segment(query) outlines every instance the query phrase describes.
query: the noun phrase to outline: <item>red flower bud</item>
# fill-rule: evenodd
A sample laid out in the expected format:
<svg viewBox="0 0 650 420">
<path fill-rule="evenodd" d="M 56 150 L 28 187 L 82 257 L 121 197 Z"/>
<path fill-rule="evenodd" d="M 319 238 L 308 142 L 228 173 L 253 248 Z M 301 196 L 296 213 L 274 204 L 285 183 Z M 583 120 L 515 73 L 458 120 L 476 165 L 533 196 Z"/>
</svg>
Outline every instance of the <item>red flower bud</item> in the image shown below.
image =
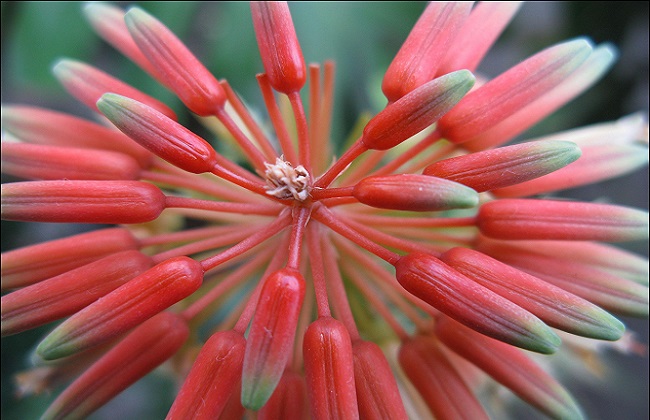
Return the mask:
<svg viewBox="0 0 650 420">
<path fill-rule="evenodd" d="M 246 342 L 242 334 L 234 331 L 230 330 L 213 334 L 202 347 L 166 418 L 168 420 L 201 419 L 214 419 L 219 417 L 231 397 L 238 386 L 240 380 Z"/>
<path fill-rule="evenodd" d="M 471 73 L 465 70 L 461 70 L 435 79 L 422 85 L 388 106 L 368 122 L 363 131 L 362 142 L 368 149 L 387 150 L 399 144 L 430 126 L 457 104 L 461 99 L 473 86 L 475 79 Z"/>
<path fill-rule="evenodd" d="M 2 121 L 3 129 L 22 141 L 27 143 L 106 150 L 120 152 L 131 156 L 138 161 L 142 168 L 148 168 L 154 156 L 150 152 L 119 131 L 85 120 L 66 114 L 39 108 L 26 106 L 11 106 L 2 108 Z"/>
<path fill-rule="evenodd" d="M 145 271 L 153 265 L 151 258 L 135 250 L 130 250 L 113 254 L 75 269 L 16 291 L 12 293 L 2 296 L 2 336 L 13 334 L 45 324 L 75 313 Z"/>
<path fill-rule="evenodd" d="M 355 419 L 359 418 L 354 377 L 354 369 L 352 348 L 349 333 L 342 323 L 330 317 L 320 317 L 307 328 L 303 340 L 303 352 L 307 387 L 311 410 L 311 414 L 314 419 L 323 420 L 336 418 L 345 419 Z"/>
<path fill-rule="evenodd" d="M 378 420 L 385 419 L 408 419 L 394 375 L 389 364 L 379 346 L 369 341 L 356 340 L 353 345 L 355 384 L 360 418 Z"/>
<path fill-rule="evenodd" d="M 61 324 L 40 343 L 36 351 L 42 359 L 51 360 L 67 356 L 100 344 L 126 332 L 172 305 L 189 296 L 199 288 L 203 279 L 203 270 L 199 262 L 187 257 L 178 257 L 164 261 L 126 283 L 74 315 Z"/>
<path fill-rule="evenodd" d="M 354 188 L 352 195 L 363 204 L 379 208 L 412 211 L 436 211 L 460 208 L 470 208 L 478 205 L 478 194 L 472 189 L 455 182 L 429 176 L 413 174 L 402 174 L 386 176 L 376 176 L 365 178 L 358 183 Z"/>
<path fill-rule="evenodd" d="M 448 359 L 441 351 L 435 339 L 427 336 L 417 336 L 401 344 L 398 356 L 398 362 L 427 405 L 436 418 L 441 420 L 472 419 L 488 419 L 487 415 L 473 393 Z"/>
<path fill-rule="evenodd" d="M 2 172 L 27 179 L 56 180 L 135 180 L 140 178 L 141 169 L 136 160 L 127 154 L 104 150 L 67 147 L 20 143 L 2 142 Z M 75 166 L 69 163 L 75 161 Z"/>
<path fill-rule="evenodd" d="M 109 93 L 102 96 L 97 105 L 103 114 L 122 131 L 138 143 L 158 156 L 178 167 L 192 173 L 199 173 L 210 172 L 216 165 L 216 153 L 211 145 L 203 139 L 186 128 L 150 107 L 129 98 Z"/>
<path fill-rule="evenodd" d="M 188 327 L 182 318 L 172 313 L 163 312 L 145 322 L 128 335 L 80 376 L 62 393 L 57 398 L 43 415 L 42 419 L 69 418 L 85 418 L 90 414 L 175 354 L 181 347 L 189 335 Z"/>
<path fill-rule="evenodd" d="M 283 2 L 262 2 L 254 1 L 250 4 L 257 41 L 265 71 L 273 88 L 278 91 L 287 94 L 299 91 L 305 84 L 307 71 L 304 60 L 287 3 Z"/>
<path fill-rule="evenodd" d="M 53 73 L 70 94 L 92 109 L 99 112 L 96 104 L 103 94 L 108 93 L 113 93 L 128 97 L 143 103 L 157 110 L 172 119 L 177 121 L 177 116 L 171 109 L 161 102 L 145 94 L 139 90 L 111 76 L 104 72 L 84 63 L 73 60 L 66 59 L 64 60 L 59 60 L 53 68 Z"/>
<path fill-rule="evenodd" d="M 581 151 L 574 143 L 557 141 L 540 141 L 514 145 L 451 158 L 439 161 L 427 167 L 423 174 L 448 179 L 470 187 L 477 191 L 482 192 L 521 183 L 550 173 L 566 166 L 580 157 Z"/>
<path fill-rule="evenodd" d="M 214 115 L 216 109 L 223 107 L 226 100 L 226 94 L 222 87 L 216 79 L 172 32 L 162 23 L 141 9 L 133 7 L 127 11 L 124 17 L 127 27 L 134 41 L 156 70 L 158 76 L 183 102 L 192 112 L 202 116 Z"/>
<path fill-rule="evenodd" d="M 508 388 L 520 397 L 546 414 L 553 418 L 582 418 L 581 410 L 567 391 L 555 380 L 521 351 L 508 345 L 482 335 L 448 318 L 441 318 L 436 324 L 435 333 L 445 345 L 492 377 L 492 378 Z"/>
<path fill-rule="evenodd" d="M 49 222 L 98 223 L 113 224 L 146 222 L 156 219 L 165 208 L 165 196 L 161 190 L 149 183 L 137 181 L 32 181 L 3 184 L 1 194 L 2 218 L 6 220 Z"/>
<path fill-rule="evenodd" d="M 500 239 L 551 239 L 607 241 L 609 242 L 648 239 L 648 214 L 644 211 L 614 205 L 591 203 L 549 200 L 525 199 L 502 199 L 486 203 L 478 210 L 477 225 L 484 235 Z"/>
<path fill-rule="evenodd" d="M 295 332 L 305 292 L 305 282 L 298 270 L 284 269 L 273 273 L 265 282 L 261 291 L 247 341 L 243 367 L 242 386 L 242 404 L 246 407 L 257 411 L 267 402 L 281 378 L 287 363 L 293 352 Z"/>
<path fill-rule="evenodd" d="M 438 310 L 477 331 L 507 343 L 533 351 L 547 354 L 555 352 L 560 344 L 560 339 L 553 331 L 534 315 L 468 278 L 431 255 L 420 253 L 413 253 L 400 258 L 395 265 L 397 279 L 404 288 L 414 295 L 425 301 Z"/>
<path fill-rule="evenodd" d="M 129 231 L 123 228 L 108 228 L 45 242 L 2 253 L 0 266 L 3 290 L 26 286 L 51 277 L 55 276 L 117 252 L 138 249 L 138 242 Z"/>
<path fill-rule="evenodd" d="M 303 376 L 290 370 L 285 370 L 279 383 L 268 402 L 260 409 L 257 416 L 258 420 L 295 419 L 299 419 L 308 418 L 308 414 L 307 396 L 305 380 Z"/>
</svg>

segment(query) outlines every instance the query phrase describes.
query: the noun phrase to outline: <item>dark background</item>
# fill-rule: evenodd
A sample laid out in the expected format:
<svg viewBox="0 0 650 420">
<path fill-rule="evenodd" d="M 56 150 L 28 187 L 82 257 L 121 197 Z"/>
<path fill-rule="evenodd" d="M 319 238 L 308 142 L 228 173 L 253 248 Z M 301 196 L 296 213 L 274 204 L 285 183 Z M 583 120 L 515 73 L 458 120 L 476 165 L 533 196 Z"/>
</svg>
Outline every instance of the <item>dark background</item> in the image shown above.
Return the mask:
<svg viewBox="0 0 650 420">
<path fill-rule="evenodd" d="M 554 43 L 584 35 L 598 43 L 610 42 L 619 48 L 619 60 L 608 75 L 596 86 L 529 131 L 525 139 L 596 122 L 611 121 L 638 111 L 648 114 L 648 2 L 536 2 L 524 5 L 510 26 L 479 69 L 490 76 L 496 75 L 528 56 Z M 81 13 L 82 2 L 2 2 L 2 74 L 1 83 L 2 103 L 17 103 L 43 106 L 92 118 L 91 112 L 68 96 L 49 72 L 55 59 L 66 57 L 88 62 L 162 100 L 179 112 L 184 125 L 195 126 L 192 117 L 185 112 L 177 99 L 94 35 Z M 383 73 L 424 7 L 424 3 L 410 2 L 324 2 L 320 3 L 292 3 L 290 7 L 306 61 L 315 63 L 334 58 L 337 64 L 334 139 L 343 139 L 361 111 L 378 112 L 386 103 L 379 88 Z M 246 3 L 194 2 L 147 2 L 140 5 L 170 27 L 218 78 L 226 78 L 250 105 L 261 110 L 262 102 L 254 77 L 262 68 Z M 648 419 L 648 357 L 623 357 L 607 353 L 610 376 L 601 379 L 594 377 L 575 384 L 565 380 L 591 419 Z M 49 394 L 16 402 L 11 375 L 27 366 L 27 353 L 49 328 L 45 328 L 2 339 L 2 418 L 6 420 L 38 418 L 54 396 Z M 138 383 L 91 417 L 96 420 L 121 417 L 142 419 L 164 418 L 174 387 L 162 374 L 154 374 Z M 562 196 L 586 200 L 603 200 L 644 209 L 648 208 L 648 167 L 641 171 L 599 184 L 563 192 Z M 76 232 L 80 227 L 64 225 L 11 223 L 2 221 L 2 251 Z M 623 319 L 630 329 L 636 331 L 643 343 L 648 344 L 648 320 Z M 647 257 L 647 242 L 621 244 L 626 248 Z M 524 410 L 514 416 L 531 418 L 530 411 Z M 117 2 L 124 8 L 134 3 Z M 3 175 L 2 183 L 14 180 Z"/>
</svg>

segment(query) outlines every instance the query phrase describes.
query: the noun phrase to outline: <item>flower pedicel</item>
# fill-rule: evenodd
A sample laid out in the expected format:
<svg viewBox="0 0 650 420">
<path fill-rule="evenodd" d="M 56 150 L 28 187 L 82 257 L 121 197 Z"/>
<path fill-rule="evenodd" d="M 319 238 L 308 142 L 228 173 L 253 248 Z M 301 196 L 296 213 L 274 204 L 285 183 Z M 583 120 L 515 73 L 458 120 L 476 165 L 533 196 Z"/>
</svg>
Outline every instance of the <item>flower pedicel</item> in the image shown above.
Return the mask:
<svg viewBox="0 0 650 420">
<path fill-rule="evenodd" d="M 596 82 L 615 60 L 612 47 L 578 39 L 551 46 L 489 81 L 478 83 L 473 72 L 519 8 L 519 3 L 429 3 L 386 72 L 381 86 L 388 105 L 368 121 L 348 149 L 333 157 L 329 137 L 334 63 L 306 65 L 286 2 L 251 2 L 252 19 L 265 73 L 256 76 L 275 133 L 269 134 L 257 124 L 228 82 L 216 78 L 164 24 L 136 6 L 126 11 L 101 3 L 85 5 L 86 16 L 98 34 L 170 90 L 217 135 L 241 151 L 242 161 L 230 160 L 216 151 L 212 143 L 181 125 L 170 107 L 90 65 L 70 59 L 58 60 L 53 72 L 68 92 L 105 118 L 102 124 L 28 105 L 3 105 L 2 171 L 23 179 L 2 186 L 2 219 L 26 222 L 102 223 L 116 226 L 2 253 L 2 336 L 62 320 L 34 350 L 35 369 L 19 375 L 25 393 L 65 386 L 42 418 L 85 418 L 159 365 L 171 360 L 179 390 L 166 418 L 241 418 L 247 410 L 262 418 L 487 418 L 491 402 L 480 398 L 493 383 L 501 384 L 542 413 L 555 418 L 582 418 L 583 412 L 568 391 L 525 350 L 543 354 L 562 353 L 578 362 L 592 351 L 587 340 L 614 342 L 625 336 L 629 349 L 638 347 L 615 315 L 648 317 L 648 261 L 603 242 L 644 241 L 648 239 L 648 213 L 612 204 L 584 203 L 535 196 L 628 173 L 647 163 L 645 119 L 636 117 L 507 146 L 507 142 Z M 178 228 L 190 220 L 195 228 Z"/>
</svg>

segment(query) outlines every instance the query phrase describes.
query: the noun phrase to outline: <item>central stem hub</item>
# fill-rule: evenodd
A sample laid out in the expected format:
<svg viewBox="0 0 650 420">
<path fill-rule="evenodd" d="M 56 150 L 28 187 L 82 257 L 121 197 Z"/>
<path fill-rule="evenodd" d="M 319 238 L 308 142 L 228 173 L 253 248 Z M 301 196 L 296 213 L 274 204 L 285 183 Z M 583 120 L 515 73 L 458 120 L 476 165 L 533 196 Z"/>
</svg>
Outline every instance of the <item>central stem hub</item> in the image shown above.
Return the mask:
<svg viewBox="0 0 650 420">
<path fill-rule="evenodd" d="M 266 167 L 265 175 L 267 184 L 266 189 L 266 193 L 280 199 L 293 199 L 300 202 L 307 200 L 312 187 L 312 181 L 311 176 L 307 170 L 301 165 L 294 167 L 288 162 L 281 158 L 276 158 L 275 164 L 264 163 Z"/>
</svg>

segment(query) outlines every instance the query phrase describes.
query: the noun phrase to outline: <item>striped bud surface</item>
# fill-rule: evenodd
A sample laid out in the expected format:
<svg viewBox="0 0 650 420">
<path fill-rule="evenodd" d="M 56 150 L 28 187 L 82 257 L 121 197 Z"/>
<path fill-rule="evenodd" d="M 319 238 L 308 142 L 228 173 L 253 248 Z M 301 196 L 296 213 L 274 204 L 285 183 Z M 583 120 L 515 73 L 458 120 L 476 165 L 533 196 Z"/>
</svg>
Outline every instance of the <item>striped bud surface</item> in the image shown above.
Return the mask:
<svg viewBox="0 0 650 420">
<path fill-rule="evenodd" d="M 45 360 L 58 359 L 98 345 L 126 332 L 172 305 L 189 296 L 199 288 L 203 279 L 203 270 L 199 262 L 187 257 L 176 257 L 160 263 L 111 292 L 69 318 L 52 331 L 37 347 L 36 354 Z"/>
<path fill-rule="evenodd" d="M 165 160 L 180 168 L 193 173 L 200 173 L 209 172 L 216 166 L 216 153 L 211 145 L 203 139 L 186 128 L 150 107 L 132 99 L 111 93 L 102 96 L 96 104 L 104 115 L 123 132 L 145 148 Z"/>
<path fill-rule="evenodd" d="M 151 258 L 135 250 L 116 253 L 70 271 L 2 296 L 1 300 L 2 328 L 2 336 L 13 334 L 42 325 L 75 313 L 150 268 L 153 264 Z"/>
<path fill-rule="evenodd" d="M 385 176 L 374 176 L 365 178 L 355 185 L 352 195 L 363 204 L 379 208 L 412 211 L 436 211 L 461 208 L 470 208 L 478 205 L 478 194 L 472 189 L 458 183 L 445 179 L 415 174 L 400 174 Z"/>
<path fill-rule="evenodd" d="M 297 324 L 305 293 L 305 281 L 302 276 L 297 270 L 289 269 L 283 269 L 276 272 L 266 279 L 258 300 L 255 313 L 247 340 L 243 365 L 242 386 L 242 404 L 246 407 L 257 411 L 267 402 L 281 378 L 292 352 Z"/>
<path fill-rule="evenodd" d="M 62 113 L 41 108 L 28 106 L 2 106 L 2 128 L 20 140 L 27 143 L 117 151 L 129 155 L 136 159 L 142 168 L 148 168 L 151 163 L 153 156 L 150 152 L 119 131 L 93 122 Z"/>
<path fill-rule="evenodd" d="M 515 346 L 540 353 L 549 354 L 555 352 L 560 344 L 560 339 L 548 326 L 529 312 L 463 275 L 432 255 L 417 252 L 401 257 L 395 265 L 397 280 L 406 290 L 452 318 L 479 332 Z"/>
<path fill-rule="evenodd" d="M 163 312 L 140 325 L 88 369 L 61 393 L 43 415 L 41 419 L 86 418 L 90 414 L 174 355 L 189 337 L 189 328 L 180 316 L 167 312 Z"/>
<path fill-rule="evenodd" d="M 303 337 L 303 354 L 308 394 L 312 418 L 319 420 L 336 419 L 358 419 L 359 415 L 354 378 L 354 367 L 351 341 L 348 331 L 342 323 L 330 317 L 320 317 L 309 325 Z"/>
<path fill-rule="evenodd" d="M 175 399 L 173 404 L 166 417 L 167 420 L 204 419 L 219 418 L 229 400 L 237 388 L 240 380 L 246 342 L 244 336 L 240 333 L 230 330 L 215 333 L 206 341 L 193 364 L 191 369 Z"/>
<path fill-rule="evenodd" d="M 387 150 L 401 143 L 430 126 L 457 104 L 472 87 L 475 81 L 474 75 L 466 70 L 460 70 L 437 78 L 419 87 L 388 106 L 369 121 L 364 129 L 361 141 L 366 148 L 377 150 Z"/>
<path fill-rule="evenodd" d="M 138 249 L 137 239 L 125 228 L 106 228 L 37 244 L 2 253 L 0 268 L 2 283 L 2 290 L 23 287 L 60 274 L 100 259 L 108 255 L 122 251 Z"/>
<path fill-rule="evenodd" d="M 360 417 L 364 419 L 380 420 L 385 419 L 408 419 L 406 411 L 393 373 L 389 364 L 380 347 L 372 341 L 355 340 L 352 347 L 354 360 L 354 368 L 355 384 Z"/>
<path fill-rule="evenodd" d="M 425 168 L 423 174 L 448 179 L 462 184 L 472 188 L 478 192 L 482 192 L 521 183 L 550 173 L 562 168 L 578 159 L 582 152 L 574 143 L 558 141 L 539 141 L 513 145 L 451 158 L 439 161 Z"/>
<path fill-rule="evenodd" d="M 436 419 L 446 420 L 467 419 L 488 419 L 487 415 L 471 390 L 441 350 L 433 337 L 419 335 L 402 343 L 398 355 L 399 364 L 408 378 L 422 397 Z"/>
<path fill-rule="evenodd" d="M 113 224 L 146 222 L 156 219 L 165 208 L 165 196 L 162 191 L 152 184 L 138 181 L 105 181 L 65 180 L 63 181 L 35 181 L 10 183 L 1 185 L 1 213 L 4 220 L 69 223 L 98 223 Z"/>
<path fill-rule="evenodd" d="M 37 180 L 137 180 L 141 174 L 141 169 L 136 160 L 127 154 L 105 150 L 20 143 L 2 142 L 2 172 L 26 179 Z M 74 166 L 69 164 L 75 162 Z"/>
<path fill-rule="evenodd" d="M 94 67 L 79 61 L 68 59 L 61 59 L 55 64 L 52 70 L 55 76 L 70 94 L 90 108 L 99 112 L 96 103 L 104 93 L 114 93 L 131 98 L 147 105 L 157 110 L 172 119 L 177 120 L 176 114 L 168 106 L 135 88 Z"/>
<path fill-rule="evenodd" d="M 201 116 L 214 115 L 216 109 L 222 108 L 226 100 L 226 93 L 218 81 L 168 28 L 155 18 L 140 8 L 132 7 L 127 12 L 124 17 L 128 29 L 135 42 L 154 67 L 157 74 L 165 85 L 172 90 L 191 111 Z"/>
<path fill-rule="evenodd" d="M 592 50 L 590 43 L 582 38 L 550 47 L 533 56 L 472 92 L 462 99 L 459 104 L 439 121 L 438 128 L 443 137 L 455 143 L 460 143 L 470 140 L 475 136 L 495 125 L 559 84 L 589 56 Z"/>
<path fill-rule="evenodd" d="M 278 91 L 286 94 L 297 92 L 304 86 L 307 73 L 305 63 L 295 30 L 287 2 L 271 2 L 253 1 L 250 5 L 257 42 L 265 71 L 273 88 Z"/>
<path fill-rule="evenodd" d="M 644 211 L 615 205 L 555 200 L 529 199 L 502 199 L 482 204 L 477 217 L 477 226 L 484 235 L 499 239 L 542 239 L 587 240 L 612 242 L 619 241 L 642 240 L 648 238 L 648 213 Z"/>
<path fill-rule="evenodd" d="M 479 334 L 449 318 L 442 318 L 436 323 L 435 334 L 442 342 L 456 353 L 475 365 L 530 404 L 536 407 L 552 418 L 571 419 L 583 419 L 580 409 L 569 393 L 553 378 L 521 351 L 508 345 Z"/>
<path fill-rule="evenodd" d="M 501 262 L 477 251 L 465 248 L 452 248 L 441 256 L 442 260 L 466 276 L 512 302 L 524 308 L 540 318 L 548 325 L 574 334 L 597 339 L 615 341 L 622 337 L 625 327 L 621 322 L 600 308 L 577 296 L 562 289 Z"/>
</svg>

